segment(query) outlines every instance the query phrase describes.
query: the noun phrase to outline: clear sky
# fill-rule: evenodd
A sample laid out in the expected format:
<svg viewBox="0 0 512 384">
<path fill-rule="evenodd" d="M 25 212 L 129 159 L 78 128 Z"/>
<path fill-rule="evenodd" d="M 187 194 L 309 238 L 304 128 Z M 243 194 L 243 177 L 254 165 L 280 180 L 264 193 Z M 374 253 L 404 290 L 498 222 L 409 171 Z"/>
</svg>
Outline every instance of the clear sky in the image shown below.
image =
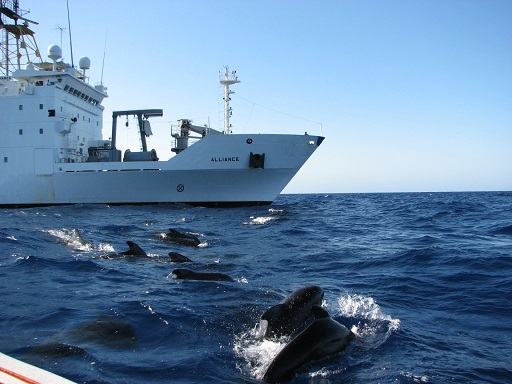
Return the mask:
<svg viewBox="0 0 512 384">
<path fill-rule="evenodd" d="M 296 193 L 512 190 L 512 0 L 195 0 L 91 0 L 85 1 L 69 0 L 74 60 L 75 65 L 82 55 L 91 58 L 90 83 L 100 83 L 104 53 L 103 83 L 108 87 L 109 98 L 104 101 L 104 133 L 109 136 L 113 109 L 164 108 L 164 117 L 152 120 L 153 136 L 148 139 L 148 148 L 155 148 L 161 160 L 171 156 L 170 125 L 182 118 L 190 118 L 198 125 L 210 124 L 213 128 L 222 128 L 222 90 L 217 81 L 224 65 L 237 72 L 241 83 L 232 87 L 233 129 L 235 133 L 307 133 L 323 135 L 327 138 L 283 192 Z M 67 27 L 66 0 L 21 0 L 20 8 L 31 11 L 26 17 L 41 24 L 32 26 L 40 49 L 45 56 L 48 45 L 60 44 L 61 32 L 58 27 Z M 120 147 L 124 140 L 134 140 L 127 148 L 138 150 L 135 121 L 131 119 L 129 129 L 118 136 Z M 64 30 L 62 47 L 65 60 L 70 63 L 68 30 Z"/>
</svg>

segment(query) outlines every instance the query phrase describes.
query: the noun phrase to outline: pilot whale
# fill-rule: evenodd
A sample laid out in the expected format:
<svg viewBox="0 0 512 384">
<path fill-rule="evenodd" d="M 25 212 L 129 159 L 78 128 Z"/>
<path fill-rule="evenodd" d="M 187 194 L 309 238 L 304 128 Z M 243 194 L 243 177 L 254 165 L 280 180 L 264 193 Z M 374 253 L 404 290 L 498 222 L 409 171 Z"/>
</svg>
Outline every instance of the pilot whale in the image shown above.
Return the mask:
<svg viewBox="0 0 512 384">
<path fill-rule="evenodd" d="M 270 383 L 274 383 L 288 381 L 292 378 L 296 370 L 303 365 L 311 361 L 320 359 L 329 355 L 337 353 L 345 349 L 355 337 L 353 333 L 343 325 L 331 318 L 328 312 L 319 306 L 314 306 L 312 311 L 316 319 L 306 328 L 294 338 L 278 353 L 269 366 L 263 377 L 263 381 Z"/>
<path fill-rule="evenodd" d="M 45 344 L 38 345 L 30 349 L 27 353 L 27 355 L 40 355 L 45 357 L 56 358 L 62 358 L 74 356 L 82 356 L 88 353 L 81 347 L 64 343 L 47 343 Z"/>
<path fill-rule="evenodd" d="M 135 243 L 131 241 L 126 241 L 127 245 L 129 246 L 129 250 L 119 253 L 128 256 L 134 256 L 147 257 L 147 256 L 146 252 Z"/>
<path fill-rule="evenodd" d="M 170 228 L 168 233 L 164 234 L 163 239 L 167 241 L 172 243 L 190 246 L 197 246 L 200 244 L 200 240 L 195 236 L 179 232 L 171 228 Z"/>
<path fill-rule="evenodd" d="M 126 251 L 101 256 L 98 258 L 107 259 L 117 259 L 122 258 L 127 256 L 130 257 L 148 257 L 145 251 L 139 246 L 135 243 L 131 241 L 126 241 L 126 242 L 129 247 L 130 248 Z"/>
<path fill-rule="evenodd" d="M 82 247 L 90 249 L 94 248 L 93 244 L 90 242 L 84 239 L 78 229 L 72 229 L 70 233 L 70 240 L 78 244 Z"/>
<path fill-rule="evenodd" d="M 176 279 L 196 280 L 217 281 L 221 281 L 234 282 L 234 279 L 228 275 L 219 273 L 196 272 L 186 269 L 175 269 L 170 276 Z"/>
<path fill-rule="evenodd" d="M 137 344 L 135 330 L 131 324 L 122 320 L 118 316 L 104 315 L 100 315 L 99 317 L 85 324 L 79 326 L 61 335 L 64 339 L 80 344 L 87 343 L 93 343 L 107 347 L 116 349 L 125 348 L 134 348 Z"/>
<path fill-rule="evenodd" d="M 261 316 L 260 325 L 260 335 L 264 335 L 266 339 L 275 338 L 279 338 L 283 336 L 290 335 L 296 331 L 313 315 L 312 310 L 312 306 L 321 305 L 324 293 L 322 288 L 317 286 L 309 286 L 297 290 L 290 295 L 280 304 L 274 306 L 269 309 Z"/>
<path fill-rule="evenodd" d="M 179 263 L 188 262 L 192 262 L 192 260 L 187 257 L 176 252 L 169 252 L 169 257 L 171 261 L 172 262 Z"/>
</svg>

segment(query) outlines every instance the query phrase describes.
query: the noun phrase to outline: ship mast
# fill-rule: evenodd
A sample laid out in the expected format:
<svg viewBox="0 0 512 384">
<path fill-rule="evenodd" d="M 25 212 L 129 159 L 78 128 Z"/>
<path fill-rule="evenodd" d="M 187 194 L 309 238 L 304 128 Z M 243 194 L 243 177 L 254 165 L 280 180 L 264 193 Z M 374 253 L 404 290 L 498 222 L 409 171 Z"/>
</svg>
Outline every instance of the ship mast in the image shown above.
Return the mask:
<svg viewBox="0 0 512 384">
<path fill-rule="evenodd" d="M 229 72 L 228 66 L 225 66 L 225 72 L 223 77 L 221 74 L 220 84 L 224 86 L 224 134 L 230 134 L 230 126 L 229 119 L 232 114 L 231 108 L 229 107 L 230 95 L 235 92 L 229 90 L 229 86 L 236 83 L 240 82 L 237 77 L 236 71 L 231 71 L 231 75 Z"/>
<path fill-rule="evenodd" d="M 2 0 L 0 3 L 0 29 L 2 33 L 2 39 L 0 42 L 0 50 L 2 53 L 2 60 L 0 63 L 0 74 L 9 77 L 14 70 L 21 68 L 22 65 L 31 63 L 37 60 L 42 61 L 34 36 L 34 32 L 28 28 L 29 23 L 39 24 L 22 16 L 24 12 L 19 9 L 19 2 L 16 0 Z M 26 58 L 26 62 L 20 61 L 24 57 Z M 23 24 L 18 24 L 18 20 L 23 21 Z"/>
</svg>

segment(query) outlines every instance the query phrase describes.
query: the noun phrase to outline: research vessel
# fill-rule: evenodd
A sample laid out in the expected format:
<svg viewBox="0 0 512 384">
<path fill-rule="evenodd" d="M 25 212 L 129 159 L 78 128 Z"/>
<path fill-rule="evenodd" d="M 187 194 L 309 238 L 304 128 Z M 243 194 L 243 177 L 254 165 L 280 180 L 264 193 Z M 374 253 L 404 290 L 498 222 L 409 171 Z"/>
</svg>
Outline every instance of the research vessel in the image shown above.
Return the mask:
<svg viewBox="0 0 512 384">
<path fill-rule="evenodd" d="M 86 57 L 81 58 L 77 67 L 63 62 L 61 47 L 53 45 L 48 48 L 48 59 L 43 60 L 35 39 L 32 25 L 37 25 L 19 8 L 18 1 L 3 0 L 0 20 L 2 60 L 0 64 L 0 207 L 18 207 L 84 203 L 130 204 L 147 203 L 184 203 L 203 206 L 229 206 L 270 204 L 280 193 L 323 141 L 323 136 L 283 134 L 233 134 L 229 120 L 231 113 L 230 100 L 231 86 L 239 82 L 237 73 L 226 68 L 220 74 L 220 83 L 224 89 L 224 128 L 218 130 L 205 126 L 196 126 L 191 119 L 180 119 L 172 133 L 172 156 L 165 160 L 160 159 L 154 149 L 147 149 L 152 133 L 150 119 L 163 115 L 163 109 L 145 109 L 113 111 L 111 131 L 103 138 L 103 100 L 108 96 L 106 87 L 102 84 L 91 85 L 87 76 L 91 61 Z M 118 120 L 124 116 L 134 116 L 138 123 L 138 141 L 135 145 L 135 150 L 118 148 Z"/>
</svg>

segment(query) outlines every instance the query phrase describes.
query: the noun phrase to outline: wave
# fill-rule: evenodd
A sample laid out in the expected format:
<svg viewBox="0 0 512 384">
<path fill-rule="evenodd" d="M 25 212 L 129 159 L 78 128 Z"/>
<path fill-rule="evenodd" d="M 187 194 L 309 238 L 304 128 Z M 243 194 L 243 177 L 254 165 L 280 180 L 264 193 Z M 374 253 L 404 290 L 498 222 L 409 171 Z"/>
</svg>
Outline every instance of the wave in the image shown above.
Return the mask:
<svg viewBox="0 0 512 384">
<path fill-rule="evenodd" d="M 500 226 L 499 227 L 492 230 L 491 232 L 492 234 L 505 235 L 512 235 L 512 224 L 508 225 Z"/>
<path fill-rule="evenodd" d="M 265 341 L 257 337 L 257 323 L 267 303 L 281 301 L 292 287 L 313 283 L 326 288 L 325 306 L 333 318 L 358 334 L 346 351 L 304 366 L 293 383 L 376 382 L 422 383 L 430 381 L 505 382 L 510 375 L 507 338 L 510 333 L 510 279 L 512 220 L 511 193 L 503 194 L 452 194 L 282 195 L 271 206 L 229 209 L 209 209 L 170 205 L 126 206 L 84 205 L 0 211 L 0 247 L 5 255 L 0 262 L 0 294 L 4 301 L 0 318 L 4 338 L 0 338 L 0 350 L 20 356 L 31 347 L 55 348 L 58 355 L 63 343 L 84 348 L 91 356 L 70 356 L 63 360 L 46 360 L 43 366 L 77 382 L 178 382 L 182 383 L 215 382 L 257 383 L 286 340 Z M 66 332 L 111 311 L 134 327 L 137 343 L 133 349 L 108 349 L 99 339 L 76 340 Z M 169 251 L 182 252 L 194 262 L 187 268 L 223 272 L 238 280 L 236 284 L 173 281 L 165 278 L 176 266 L 166 263 Z M 196 232 L 207 246 L 183 249 L 158 240 L 157 234 L 171 227 Z M 101 259 L 97 256 L 125 249 L 127 239 L 136 242 L 153 258 L 134 261 Z M 81 243 L 73 232 L 74 227 L 90 246 Z"/>
</svg>

